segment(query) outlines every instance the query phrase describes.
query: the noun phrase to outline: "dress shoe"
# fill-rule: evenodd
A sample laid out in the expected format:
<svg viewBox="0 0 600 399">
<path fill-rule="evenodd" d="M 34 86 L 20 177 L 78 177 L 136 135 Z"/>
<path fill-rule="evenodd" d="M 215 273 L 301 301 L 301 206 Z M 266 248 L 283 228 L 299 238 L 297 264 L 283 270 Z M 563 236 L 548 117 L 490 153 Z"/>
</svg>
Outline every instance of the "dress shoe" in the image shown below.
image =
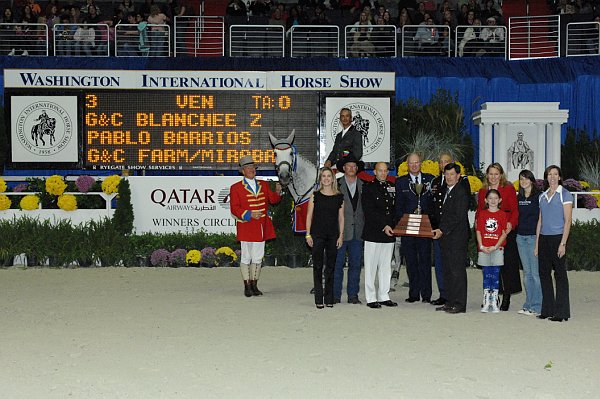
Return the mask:
<svg viewBox="0 0 600 399">
<path fill-rule="evenodd" d="M 437 311 L 445 311 L 451 307 L 447 306 L 447 305 L 448 304 L 443 304 L 445 305 L 440 306 L 435 309 Z"/>
<path fill-rule="evenodd" d="M 326 304 L 326 307 L 328 308 L 332 308 L 335 306 L 332 304 Z"/>
<path fill-rule="evenodd" d="M 437 306 L 444 305 L 446 303 L 446 299 L 445 299 L 441 297 L 435 300 L 430 302 L 431 305 Z"/>
<path fill-rule="evenodd" d="M 352 298 L 348 298 L 348 303 L 353 304 L 362 304 L 362 302 L 357 298 L 359 297 L 350 297 Z"/>
<path fill-rule="evenodd" d="M 324 309 L 324 305 L 322 304 L 316 304 L 316 308 L 319 309 Z"/>
<path fill-rule="evenodd" d="M 367 303 L 367 305 L 369 308 L 376 309 L 381 308 L 381 305 L 377 302 L 370 302 L 372 303 Z"/>
<path fill-rule="evenodd" d="M 341 299 L 335 298 L 334 301 L 335 304 L 339 304 L 341 303 Z"/>
<path fill-rule="evenodd" d="M 539 319 L 546 319 L 550 317 L 551 316 L 543 315 L 539 314 L 541 315 L 535 316 Z"/>
<path fill-rule="evenodd" d="M 391 307 L 395 307 L 399 305 L 397 303 L 390 300 L 386 300 L 386 301 L 379 302 L 379 304 L 384 306 Z"/>
<path fill-rule="evenodd" d="M 556 322 L 568 321 L 568 318 L 552 317 L 551 316 L 548 320 Z"/>
<path fill-rule="evenodd" d="M 422 303 L 431 303 L 431 300 L 427 298 L 423 298 L 425 299 L 422 299 Z"/>
<path fill-rule="evenodd" d="M 466 311 L 465 309 L 457 307 L 450 307 L 444 312 L 451 314 L 465 313 Z"/>
<path fill-rule="evenodd" d="M 405 302 L 410 303 L 418 302 L 419 300 L 419 298 L 410 297 L 405 299 Z"/>
<path fill-rule="evenodd" d="M 247 297 L 251 297 L 253 296 L 253 292 L 251 286 L 250 280 L 244 280 L 244 295 Z"/>
</svg>

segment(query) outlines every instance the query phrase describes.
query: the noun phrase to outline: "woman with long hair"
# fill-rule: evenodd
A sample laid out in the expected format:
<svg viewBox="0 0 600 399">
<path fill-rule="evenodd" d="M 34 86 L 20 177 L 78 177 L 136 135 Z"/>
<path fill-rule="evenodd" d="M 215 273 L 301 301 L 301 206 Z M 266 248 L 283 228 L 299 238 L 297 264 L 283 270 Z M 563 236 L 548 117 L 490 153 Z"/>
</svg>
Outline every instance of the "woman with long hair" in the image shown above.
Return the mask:
<svg viewBox="0 0 600 399">
<path fill-rule="evenodd" d="M 516 231 L 518 224 L 519 212 L 518 208 L 516 191 L 513 185 L 508 181 L 503 168 L 499 163 L 493 163 L 487 167 L 483 186 L 478 193 L 478 209 L 476 215 L 476 220 L 479 212 L 483 210 L 485 206 L 485 200 L 488 190 L 493 189 L 498 190 L 502 199 L 500 210 L 507 213 L 507 236 L 504 254 L 504 265 L 501 270 L 500 289 L 503 293 L 500 308 L 501 311 L 508 311 L 510 304 L 511 295 L 522 291 L 519 267 L 519 258 L 516 240 Z"/>
<path fill-rule="evenodd" d="M 536 180 L 534 174 L 529 170 L 522 170 L 519 174 L 519 188 L 517 196 L 519 215 L 516 240 L 520 259 L 523 267 L 524 283 L 526 294 L 526 298 L 521 310 L 517 313 L 531 316 L 540 314 L 542 302 L 542 295 L 539 274 L 539 268 L 538 259 L 535 255 L 536 232 L 537 224 L 539 217 L 539 203 L 540 191 L 536 185 Z"/>
<path fill-rule="evenodd" d="M 343 243 L 344 219 L 343 205 L 344 195 L 338 190 L 337 181 L 332 170 L 327 167 L 320 169 L 319 178 L 319 190 L 312 194 L 308 205 L 306 225 L 306 242 L 312 248 L 314 291 L 316 309 L 323 309 L 325 305 L 332 308 L 334 303 L 333 286 L 333 280 L 337 251 Z M 323 290 L 323 270 L 325 278 L 325 286 Z M 326 257 L 326 263 L 324 271 L 324 253 Z"/>
<path fill-rule="evenodd" d="M 566 251 L 572 220 L 572 213 L 573 195 L 562 186 L 562 171 L 557 165 L 551 165 L 545 169 L 544 176 L 545 191 L 540 196 L 540 214 L 537 226 L 535 252 L 539 260 L 539 272 L 542 294 L 542 302 L 541 313 L 537 317 L 541 319 L 547 319 L 559 322 L 566 321 L 570 318 L 569 285 L 565 260 Z M 554 277 L 556 288 L 556 295 L 552 279 L 552 270 L 554 270 Z"/>
</svg>

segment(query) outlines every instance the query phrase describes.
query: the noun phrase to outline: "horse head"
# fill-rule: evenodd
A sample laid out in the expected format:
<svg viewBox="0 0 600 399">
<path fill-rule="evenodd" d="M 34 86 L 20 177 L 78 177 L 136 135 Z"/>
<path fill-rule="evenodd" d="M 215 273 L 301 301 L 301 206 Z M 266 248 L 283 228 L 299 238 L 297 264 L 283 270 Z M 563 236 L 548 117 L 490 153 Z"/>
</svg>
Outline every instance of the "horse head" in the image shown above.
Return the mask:
<svg viewBox="0 0 600 399">
<path fill-rule="evenodd" d="M 296 155 L 294 147 L 292 145 L 295 135 L 295 130 L 292 130 L 291 134 L 286 139 L 277 139 L 269 132 L 269 137 L 274 150 L 276 167 L 277 172 L 280 183 L 285 187 L 292 181 L 292 173 L 294 172 L 296 165 Z"/>
</svg>

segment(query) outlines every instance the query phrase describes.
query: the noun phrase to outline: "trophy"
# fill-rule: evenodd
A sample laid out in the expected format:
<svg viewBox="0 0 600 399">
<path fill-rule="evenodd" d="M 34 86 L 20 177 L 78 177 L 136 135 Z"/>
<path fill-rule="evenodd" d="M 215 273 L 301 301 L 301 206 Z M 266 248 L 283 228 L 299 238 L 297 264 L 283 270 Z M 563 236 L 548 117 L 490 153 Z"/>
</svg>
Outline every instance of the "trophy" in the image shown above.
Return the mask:
<svg viewBox="0 0 600 399">
<path fill-rule="evenodd" d="M 432 238 L 433 234 L 431 224 L 427 214 L 422 214 L 421 201 L 421 197 L 423 193 L 424 185 L 421 183 L 416 184 L 412 182 L 409 185 L 410 189 L 417 197 L 417 207 L 412 214 L 404 214 L 396 226 L 393 230 L 393 234 L 397 236 L 402 236 L 423 237 Z"/>
</svg>

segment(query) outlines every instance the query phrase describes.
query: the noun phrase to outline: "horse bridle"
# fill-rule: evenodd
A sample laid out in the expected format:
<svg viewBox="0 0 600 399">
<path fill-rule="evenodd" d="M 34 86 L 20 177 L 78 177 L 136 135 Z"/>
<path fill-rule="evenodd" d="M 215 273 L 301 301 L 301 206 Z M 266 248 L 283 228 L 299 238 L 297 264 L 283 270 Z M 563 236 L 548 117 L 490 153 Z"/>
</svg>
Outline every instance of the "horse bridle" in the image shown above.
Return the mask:
<svg viewBox="0 0 600 399">
<path fill-rule="evenodd" d="M 280 150 L 286 150 L 291 147 L 292 151 L 292 164 L 286 161 L 282 161 L 275 165 L 276 170 L 279 176 L 279 170 L 282 165 L 288 165 L 290 172 L 290 183 L 295 192 L 298 193 L 297 189 L 294 182 L 293 173 L 296 172 L 297 164 L 296 160 L 297 158 L 297 150 L 295 146 L 290 144 L 284 143 L 280 143 L 273 148 Z M 297 205 L 302 203 L 307 194 L 308 194 L 313 190 L 317 183 L 318 173 L 315 182 L 306 192 L 299 196 L 299 200 L 293 202 Z"/>
</svg>

